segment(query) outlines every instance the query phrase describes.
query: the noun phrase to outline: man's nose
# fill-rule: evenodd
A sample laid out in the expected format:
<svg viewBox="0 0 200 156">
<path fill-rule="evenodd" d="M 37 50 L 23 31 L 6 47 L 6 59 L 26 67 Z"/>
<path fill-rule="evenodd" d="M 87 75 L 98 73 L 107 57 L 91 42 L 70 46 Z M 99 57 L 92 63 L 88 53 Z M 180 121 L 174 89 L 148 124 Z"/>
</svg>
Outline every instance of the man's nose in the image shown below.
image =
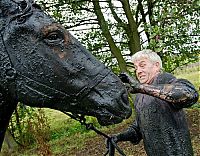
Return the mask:
<svg viewBox="0 0 200 156">
<path fill-rule="evenodd" d="M 136 71 L 137 75 L 138 74 L 142 72 L 142 68 L 138 67 Z"/>
</svg>

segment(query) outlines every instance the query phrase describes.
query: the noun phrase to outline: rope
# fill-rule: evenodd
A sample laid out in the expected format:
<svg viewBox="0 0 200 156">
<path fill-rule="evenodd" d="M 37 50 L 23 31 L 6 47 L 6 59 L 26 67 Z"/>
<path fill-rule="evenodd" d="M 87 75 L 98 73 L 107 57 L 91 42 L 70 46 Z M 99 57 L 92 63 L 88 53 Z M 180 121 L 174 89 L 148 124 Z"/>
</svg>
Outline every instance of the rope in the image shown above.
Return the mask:
<svg viewBox="0 0 200 156">
<path fill-rule="evenodd" d="M 69 116 L 73 119 L 80 122 L 82 126 L 83 125 L 85 126 L 87 130 L 92 130 L 96 132 L 98 134 L 103 136 L 107 139 L 106 142 L 106 146 L 107 150 L 105 154 L 103 155 L 106 156 L 109 154 L 109 156 L 114 156 L 115 152 L 115 148 L 118 151 L 121 156 L 126 156 L 122 149 L 120 149 L 116 142 L 112 139 L 113 138 L 104 133 L 100 131 L 95 127 L 94 127 L 93 123 L 86 123 L 86 120 L 84 116 L 82 115 L 74 114 L 70 114 L 66 112 L 62 112 L 65 114 Z"/>
</svg>

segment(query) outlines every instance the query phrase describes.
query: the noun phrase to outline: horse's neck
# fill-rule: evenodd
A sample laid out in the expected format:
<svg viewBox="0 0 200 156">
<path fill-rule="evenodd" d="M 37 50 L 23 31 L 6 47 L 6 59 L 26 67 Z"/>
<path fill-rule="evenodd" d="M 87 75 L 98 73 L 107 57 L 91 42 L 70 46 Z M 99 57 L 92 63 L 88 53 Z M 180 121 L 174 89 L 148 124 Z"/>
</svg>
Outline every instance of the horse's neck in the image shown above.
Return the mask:
<svg viewBox="0 0 200 156">
<path fill-rule="evenodd" d="M 11 64 L 7 53 L 2 39 L 0 35 L 0 38 L 0 78 L 0 150 L 4 139 L 5 132 L 9 123 L 10 118 L 12 114 L 15 109 L 17 104 L 15 92 L 15 81 L 13 78 L 12 80 L 5 76 L 7 74 L 7 70 L 10 69 L 11 69 Z"/>
<path fill-rule="evenodd" d="M 0 151 L 1 149 L 1 148 L 4 138 L 7 127 L 9 123 L 10 118 L 12 114 L 16 107 L 17 103 L 16 101 L 15 103 L 13 99 L 12 101 L 12 98 L 7 95 L 3 94 L 1 90 L 0 93 Z"/>
</svg>

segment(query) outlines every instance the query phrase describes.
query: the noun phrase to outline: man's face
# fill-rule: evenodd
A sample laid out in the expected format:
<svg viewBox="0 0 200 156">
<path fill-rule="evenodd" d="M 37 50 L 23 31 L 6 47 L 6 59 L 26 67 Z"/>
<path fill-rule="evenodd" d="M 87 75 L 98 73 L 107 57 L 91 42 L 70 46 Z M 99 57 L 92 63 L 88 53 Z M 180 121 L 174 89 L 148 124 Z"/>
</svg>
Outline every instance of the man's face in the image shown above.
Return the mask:
<svg viewBox="0 0 200 156">
<path fill-rule="evenodd" d="M 153 62 L 146 58 L 142 58 L 138 60 L 137 59 L 134 63 L 133 61 L 135 67 L 136 73 L 136 75 L 140 83 L 145 84 L 149 84 L 153 81 L 154 77 L 158 74 L 160 70 L 160 66 L 159 62 Z"/>
</svg>

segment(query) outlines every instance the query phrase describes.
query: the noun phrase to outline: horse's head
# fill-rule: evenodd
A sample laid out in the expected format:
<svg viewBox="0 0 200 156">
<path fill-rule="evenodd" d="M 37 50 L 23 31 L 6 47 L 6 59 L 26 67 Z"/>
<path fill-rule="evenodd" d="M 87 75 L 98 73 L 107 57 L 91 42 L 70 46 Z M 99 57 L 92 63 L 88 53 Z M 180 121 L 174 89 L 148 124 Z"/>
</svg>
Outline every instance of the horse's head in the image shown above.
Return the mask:
<svg viewBox="0 0 200 156">
<path fill-rule="evenodd" d="M 27 1 L 19 0 L 0 0 L 0 29 L 1 33 L 0 46 L 0 69 L 1 87 L 3 91 L 13 93 L 11 98 L 30 106 L 39 107 L 46 107 L 63 111 L 68 111 L 76 114 L 80 114 L 94 116 L 97 118 L 100 124 L 105 125 L 121 122 L 124 119 L 129 117 L 131 113 L 126 90 L 119 78 L 108 69 L 89 52 L 66 30 L 59 24 L 41 10 L 38 6 Z"/>
</svg>

